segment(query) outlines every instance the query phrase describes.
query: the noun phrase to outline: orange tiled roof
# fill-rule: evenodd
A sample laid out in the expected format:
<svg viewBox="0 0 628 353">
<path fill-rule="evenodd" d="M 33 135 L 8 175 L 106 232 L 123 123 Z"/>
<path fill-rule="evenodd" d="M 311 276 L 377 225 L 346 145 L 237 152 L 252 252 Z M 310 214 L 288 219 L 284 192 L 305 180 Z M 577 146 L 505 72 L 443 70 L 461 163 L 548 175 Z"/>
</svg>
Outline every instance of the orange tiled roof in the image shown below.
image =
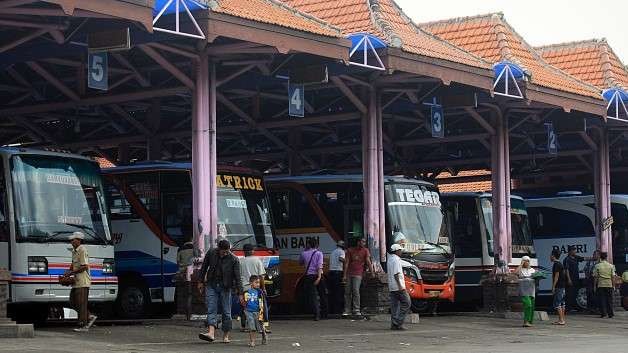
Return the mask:
<svg viewBox="0 0 628 353">
<path fill-rule="evenodd" d="M 419 26 L 441 38 L 450 42 L 493 63 L 506 60 L 520 65 L 530 76 L 530 83 L 543 87 L 600 99 L 601 95 L 599 89 L 575 78 L 546 62 L 505 20 L 501 13 L 458 18 L 421 24 Z"/>
<path fill-rule="evenodd" d="M 606 89 L 612 87 L 621 87 L 628 90 L 628 70 L 622 63 L 605 39 L 598 40 L 594 39 L 584 41 L 556 44 L 536 48 L 549 63 L 576 77 L 601 89 Z"/>
<path fill-rule="evenodd" d="M 107 159 L 102 157 L 94 157 L 94 158 L 99 165 L 101 169 L 110 168 L 115 167 L 116 165 Z"/>
<path fill-rule="evenodd" d="M 285 4 L 278 0 L 217 0 L 215 5 L 211 7 L 212 11 L 246 19 L 281 26 L 288 28 L 330 37 L 341 37 L 342 35 L 339 29 L 313 16 L 295 9 Z"/>
<path fill-rule="evenodd" d="M 339 27 L 344 35 L 359 33 L 367 33 L 372 34 L 384 40 L 390 47 L 398 47 L 407 52 L 427 57 L 445 60 L 479 68 L 490 68 L 490 64 L 478 57 L 466 51 L 436 37 L 424 31 L 417 26 L 413 22 L 393 0 L 338 0 L 334 1 L 324 0 L 280 0 L 290 5 Z"/>
<path fill-rule="evenodd" d="M 492 187 L 492 180 L 470 182 L 450 183 L 439 183 L 440 180 L 457 177 L 465 177 L 486 175 L 490 179 L 491 172 L 486 170 L 470 170 L 468 171 L 461 171 L 455 176 L 454 176 L 448 172 L 443 172 L 436 177 L 436 183 L 438 186 L 440 192 L 490 192 Z"/>
</svg>

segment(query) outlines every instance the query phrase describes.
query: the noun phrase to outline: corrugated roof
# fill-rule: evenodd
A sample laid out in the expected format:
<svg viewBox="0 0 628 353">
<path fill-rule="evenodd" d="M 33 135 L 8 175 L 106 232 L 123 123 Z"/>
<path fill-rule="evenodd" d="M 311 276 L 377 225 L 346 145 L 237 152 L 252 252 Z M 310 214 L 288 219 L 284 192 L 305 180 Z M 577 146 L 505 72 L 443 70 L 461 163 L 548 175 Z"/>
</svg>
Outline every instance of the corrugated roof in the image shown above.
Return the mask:
<svg viewBox="0 0 628 353">
<path fill-rule="evenodd" d="M 530 83 L 540 86 L 557 90 L 600 99 L 600 91 L 595 87 L 586 83 L 547 63 L 536 50 L 529 45 L 505 20 L 502 13 L 495 13 L 470 17 L 456 18 L 421 24 L 419 26 L 441 38 L 450 42 L 493 63 L 504 61 L 510 61 L 519 65 L 531 75 Z"/>
<path fill-rule="evenodd" d="M 582 41 L 572 42 L 549 45 L 536 48 L 549 63 L 576 77 L 601 89 L 605 89 L 613 87 L 621 87 L 628 90 L 628 70 L 623 64 L 612 48 L 605 39 L 593 39 Z"/>
<path fill-rule="evenodd" d="M 324 21 L 311 15 L 298 10 L 278 0 L 214 0 L 210 10 L 215 12 L 259 22 L 276 25 L 292 29 L 330 37 L 342 37 L 340 29 L 331 25 Z"/>
<path fill-rule="evenodd" d="M 339 0 L 335 1 L 321 0 L 281 0 L 289 5 L 311 14 L 340 28 L 344 35 L 359 33 L 367 33 L 372 34 L 382 39 L 391 47 L 398 47 L 406 52 L 432 58 L 440 59 L 479 68 L 490 68 L 490 64 L 481 58 L 436 37 L 424 31 L 416 25 L 413 22 L 393 0 Z"/>
</svg>

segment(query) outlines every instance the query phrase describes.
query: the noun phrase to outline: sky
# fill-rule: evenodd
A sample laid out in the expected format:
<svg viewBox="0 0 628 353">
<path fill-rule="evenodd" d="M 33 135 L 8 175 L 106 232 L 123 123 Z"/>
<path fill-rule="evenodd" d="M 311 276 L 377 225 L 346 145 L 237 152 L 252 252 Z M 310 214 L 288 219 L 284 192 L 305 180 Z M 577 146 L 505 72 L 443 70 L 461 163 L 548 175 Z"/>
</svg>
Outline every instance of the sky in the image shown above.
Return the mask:
<svg viewBox="0 0 628 353">
<path fill-rule="evenodd" d="M 470 16 L 495 12 L 500 12 L 504 13 L 506 21 L 530 44 L 534 46 L 597 38 L 606 38 L 608 42 L 624 64 L 628 64 L 628 0 L 618 0 L 595 1 L 587 0 L 442 0 L 432 1 L 410 0 L 395 0 L 400 7 L 416 22 L 426 22 L 464 16 Z"/>
</svg>

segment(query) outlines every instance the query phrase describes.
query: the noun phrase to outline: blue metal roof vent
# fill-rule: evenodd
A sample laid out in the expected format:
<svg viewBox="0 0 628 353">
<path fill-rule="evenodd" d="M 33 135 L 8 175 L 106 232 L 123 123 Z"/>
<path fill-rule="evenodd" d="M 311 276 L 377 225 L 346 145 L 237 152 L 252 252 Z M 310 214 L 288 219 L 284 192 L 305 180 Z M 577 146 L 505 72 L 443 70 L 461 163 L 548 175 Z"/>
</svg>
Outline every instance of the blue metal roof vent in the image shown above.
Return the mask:
<svg viewBox="0 0 628 353">
<path fill-rule="evenodd" d="M 385 67 L 376 49 L 382 49 L 387 47 L 386 43 L 376 36 L 366 33 L 356 33 L 348 36 L 352 43 L 349 56 L 349 64 L 377 70 L 385 70 Z"/>
<path fill-rule="evenodd" d="M 526 74 L 525 70 L 515 63 L 508 61 L 501 61 L 493 65 L 494 73 L 496 77 L 493 86 L 494 94 L 515 98 L 524 98 L 518 82 L 525 80 Z"/>
<path fill-rule="evenodd" d="M 620 88 L 611 88 L 603 91 L 602 95 L 604 99 L 608 102 L 607 107 L 607 117 L 615 119 L 628 120 L 628 110 L 626 105 L 628 102 L 628 92 Z"/>
</svg>

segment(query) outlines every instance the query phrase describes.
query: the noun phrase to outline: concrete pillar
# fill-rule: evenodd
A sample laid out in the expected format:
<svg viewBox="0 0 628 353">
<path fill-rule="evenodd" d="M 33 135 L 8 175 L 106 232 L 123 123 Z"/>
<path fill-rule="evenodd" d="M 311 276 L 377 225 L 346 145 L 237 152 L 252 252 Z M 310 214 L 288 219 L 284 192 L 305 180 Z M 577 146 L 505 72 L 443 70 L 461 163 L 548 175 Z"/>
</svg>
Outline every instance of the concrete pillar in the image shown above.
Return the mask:
<svg viewBox="0 0 628 353">
<path fill-rule="evenodd" d="M 606 219 L 611 216 L 610 187 L 610 174 L 608 132 L 601 128 L 596 131 L 598 131 L 598 147 L 594 155 L 594 187 L 596 207 L 596 212 L 597 248 L 609 254 L 609 261 L 612 261 L 612 237 L 611 228 L 603 229 L 603 225 Z"/>
<path fill-rule="evenodd" d="M 215 67 L 213 63 L 209 63 L 207 51 L 202 51 L 199 56 L 200 60 L 197 68 L 193 107 L 192 161 L 193 189 L 194 245 L 198 255 L 203 254 L 207 248 L 215 246 L 217 215 L 216 198 L 217 200 L 216 179 L 217 170 L 216 163 L 216 93 Z"/>
<path fill-rule="evenodd" d="M 119 165 L 128 165 L 130 162 L 130 154 L 129 147 L 130 147 L 128 143 L 123 143 L 125 144 L 120 144 L 118 147 L 118 159 L 117 161 Z"/>
<path fill-rule="evenodd" d="M 504 123 L 504 118 L 499 110 L 493 113 L 495 123 L 495 134 L 491 139 L 491 165 L 492 187 L 493 233 L 493 243 L 494 255 L 496 260 L 503 260 L 508 264 L 511 260 L 512 256 L 510 234 L 510 215 L 509 204 L 510 186 L 508 125 Z"/>
<path fill-rule="evenodd" d="M 367 105 L 368 109 L 363 119 L 362 141 L 363 151 L 363 170 L 364 180 L 363 184 L 364 194 L 364 230 L 372 257 L 373 256 L 375 265 L 385 260 L 386 248 L 384 225 L 379 219 L 384 215 L 379 211 L 383 206 L 383 161 L 382 150 L 380 147 L 382 134 L 381 129 L 381 124 L 378 120 L 382 113 L 377 110 L 381 108 L 381 104 L 378 104 L 378 97 L 375 88 L 368 89 L 367 99 L 369 100 Z"/>
</svg>

